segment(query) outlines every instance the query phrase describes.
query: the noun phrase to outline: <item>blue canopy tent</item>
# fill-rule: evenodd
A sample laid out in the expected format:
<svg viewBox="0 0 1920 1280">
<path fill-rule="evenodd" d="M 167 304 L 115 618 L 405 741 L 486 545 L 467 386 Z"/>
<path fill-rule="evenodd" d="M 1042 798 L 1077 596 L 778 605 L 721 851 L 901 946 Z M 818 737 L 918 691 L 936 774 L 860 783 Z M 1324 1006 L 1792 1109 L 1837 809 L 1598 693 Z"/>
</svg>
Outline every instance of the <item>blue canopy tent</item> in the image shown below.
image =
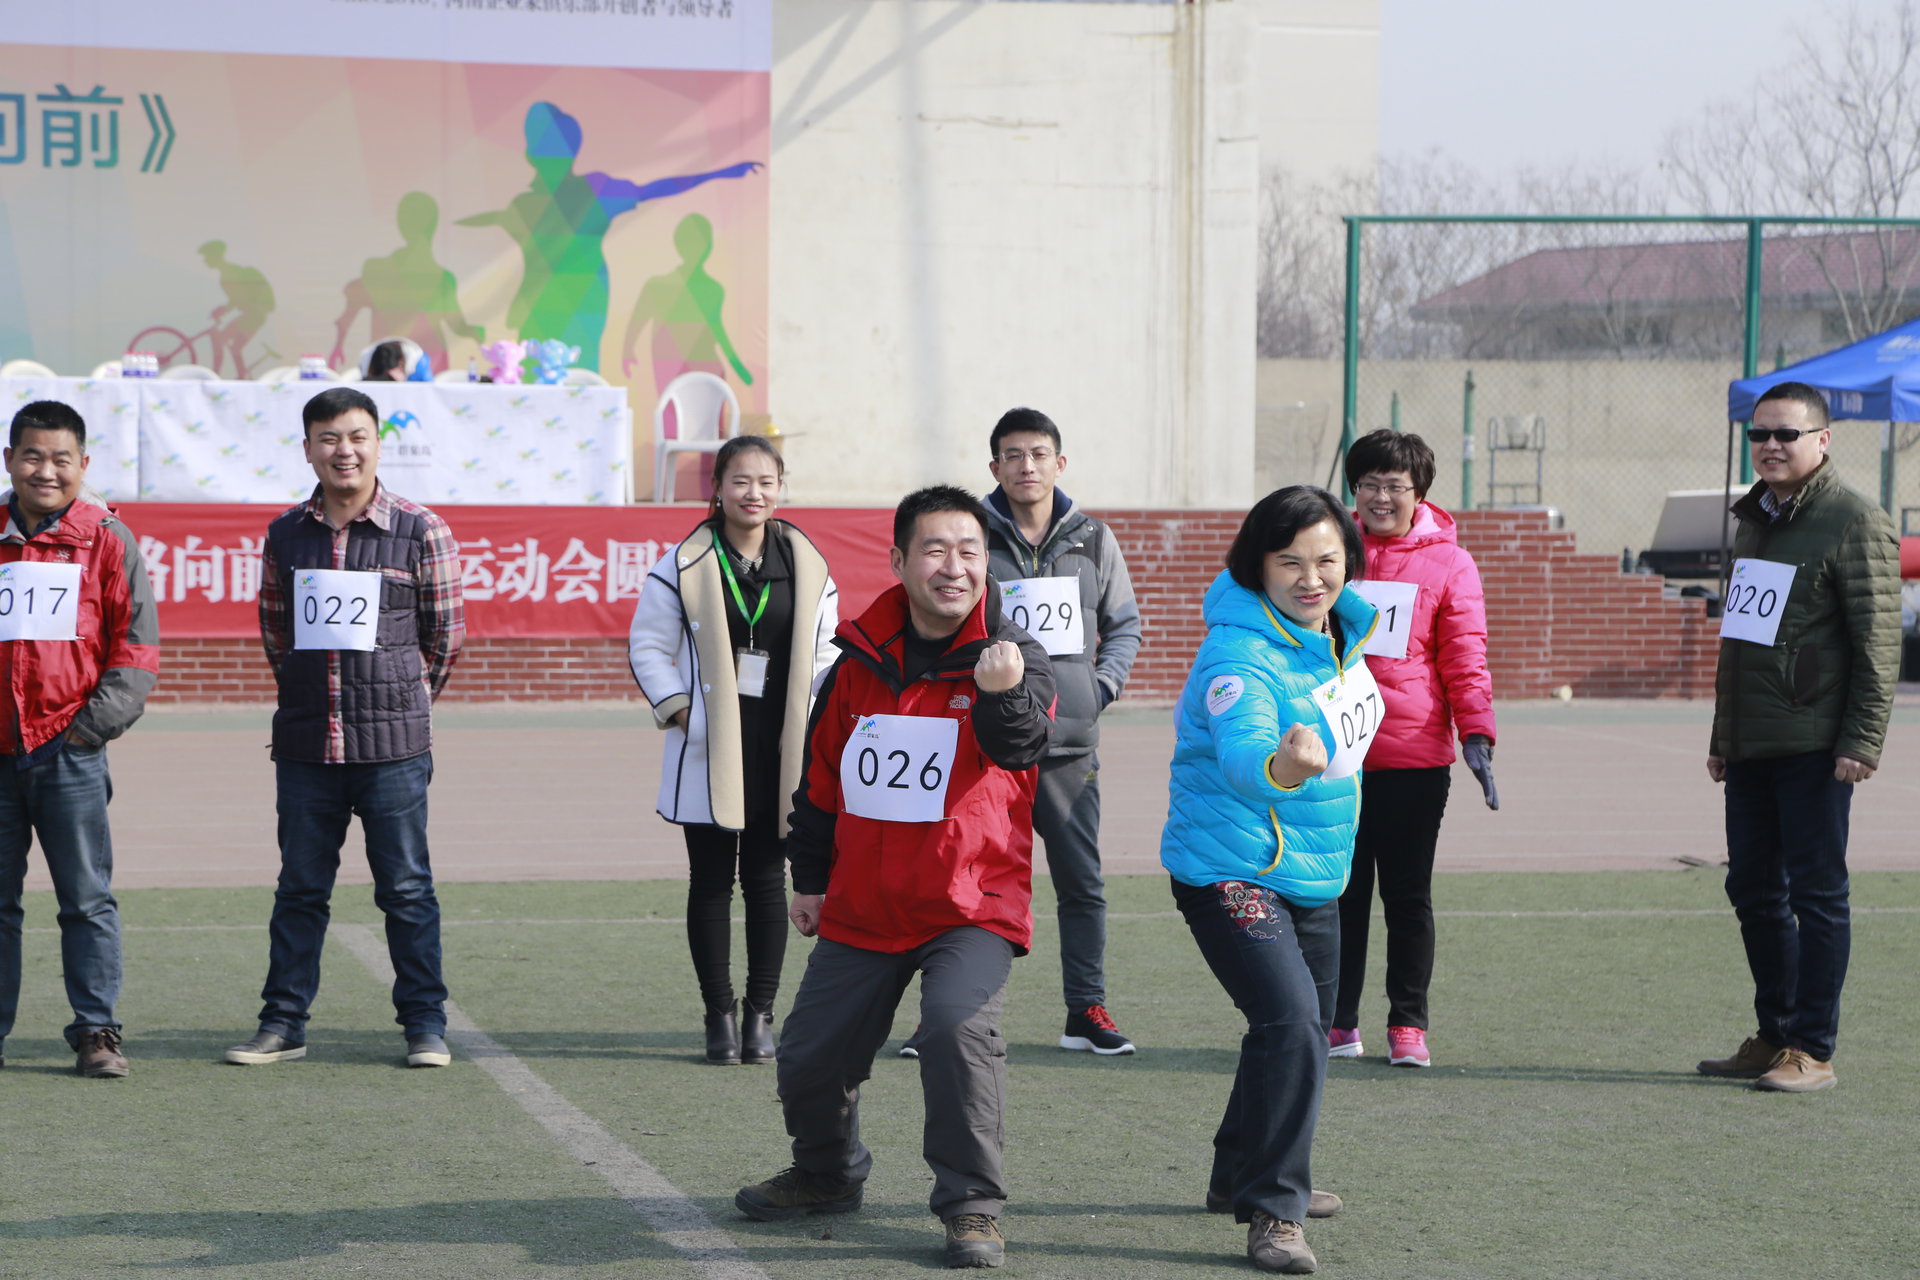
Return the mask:
<svg viewBox="0 0 1920 1280">
<path fill-rule="evenodd" d="M 1816 387 L 1826 395 L 1832 417 L 1887 422 L 1920 422 L 1920 323 L 1918 319 L 1851 344 L 1764 374 L 1730 383 L 1728 421 L 1749 421 L 1758 398 L 1767 388 L 1784 381 L 1800 381 Z"/>
</svg>

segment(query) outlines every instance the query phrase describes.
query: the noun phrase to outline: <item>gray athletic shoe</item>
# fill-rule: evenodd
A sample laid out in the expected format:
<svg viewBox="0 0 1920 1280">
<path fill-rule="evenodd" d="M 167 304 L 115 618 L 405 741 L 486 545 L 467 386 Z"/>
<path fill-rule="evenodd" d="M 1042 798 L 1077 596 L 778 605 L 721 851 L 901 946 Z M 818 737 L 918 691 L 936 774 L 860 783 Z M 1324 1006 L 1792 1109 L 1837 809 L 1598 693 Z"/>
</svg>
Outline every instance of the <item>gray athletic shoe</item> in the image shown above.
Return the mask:
<svg viewBox="0 0 1920 1280">
<path fill-rule="evenodd" d="M 289 1039 L 277 1033 L 261 1031 L 247 1041 L 227 1049 L 223 1057 L 227 1063 L 242 1065 L 260 1065 L 296 1060 L 305 1056 L 307 1051 L 304 1042 Z"/>
</svg>

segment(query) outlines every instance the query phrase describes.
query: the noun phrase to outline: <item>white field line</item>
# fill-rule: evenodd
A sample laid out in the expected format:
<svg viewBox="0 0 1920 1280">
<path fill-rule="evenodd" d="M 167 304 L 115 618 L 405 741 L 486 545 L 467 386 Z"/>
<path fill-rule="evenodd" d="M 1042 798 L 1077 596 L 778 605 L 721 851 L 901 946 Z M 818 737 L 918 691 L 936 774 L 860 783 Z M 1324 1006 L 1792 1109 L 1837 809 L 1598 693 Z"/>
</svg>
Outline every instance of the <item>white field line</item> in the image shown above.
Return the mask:
<svg viewBox="0 0 1920 1280">
<path fill-rule="evenodd" d="M 688 1259 L 697 1275 L 714 1280 L 769 1280 L 726 1233 L 716 1228 L 704 1211 L 639 1155 L 536 1075 L 527 1064 L 481 1029 L 454 1001 L 447 1001 L 448 1037 L 484 1072 L 579 1161 L 601 1175 L 665 1242 Z M 381 983 L 390 985 L 395 976 L 384 944 L 369 925 L 333 924 L 329 932 Z"/>
</svg>

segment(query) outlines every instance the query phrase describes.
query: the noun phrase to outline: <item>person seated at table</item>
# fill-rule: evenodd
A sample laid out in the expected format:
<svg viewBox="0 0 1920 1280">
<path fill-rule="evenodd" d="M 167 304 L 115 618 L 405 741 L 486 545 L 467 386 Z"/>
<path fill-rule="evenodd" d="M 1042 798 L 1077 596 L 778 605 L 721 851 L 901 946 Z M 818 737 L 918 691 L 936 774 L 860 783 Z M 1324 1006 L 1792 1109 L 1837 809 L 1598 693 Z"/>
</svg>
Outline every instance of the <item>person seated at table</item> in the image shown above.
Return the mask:
<svg viewBox="0 0 1920 1280">
<path fill-rule="evenodd" d="M 362 377 L 363 381 L 431 381 L 431 375 L 424 352 L 406 339 L 389 339 L 374 345 L 366 354 Z"/>
</svg>

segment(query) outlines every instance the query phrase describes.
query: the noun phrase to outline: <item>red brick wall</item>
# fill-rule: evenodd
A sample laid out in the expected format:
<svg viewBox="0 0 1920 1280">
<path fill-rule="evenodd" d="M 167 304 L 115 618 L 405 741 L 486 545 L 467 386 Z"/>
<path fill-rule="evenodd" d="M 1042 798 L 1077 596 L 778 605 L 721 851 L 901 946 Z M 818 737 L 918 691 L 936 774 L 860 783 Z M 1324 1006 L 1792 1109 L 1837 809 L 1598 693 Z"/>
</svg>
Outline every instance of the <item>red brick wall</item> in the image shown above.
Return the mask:
<svg viewBox="0 0 1920 1280">
<path fill-rule="evenodd" d="M 1471 512 L 1458 514 L 1462 541 L 1480 566 L 1488 601 L 1490 666 L 1498 697 L 1540 699 L 1565 684 L 1579 697 L 1711 697 L 1718 628 L 1705 617 L 1703 601 L 1666 599 L 1658 577 L 1621 574 L 1613 557 L 1577 554 L 1572 533 L 1550 531 L 1541 513 Z M 1101 512 L 1123 547 L 1145 622 L 1145 641 L 1125 697 L 1136 705 L 1166 704 L 1176 699 L 1203 634 L 1198 608 L 1205 588 L 1218 573 L 1243 512 L 1116 510 Z M 544 701 L 639 698 L 626 666 L 625 637 L 469 640 L 444 697 L 455 702 Z M 161 679 L 154 702 L 271 702 L 275 692 L 259 646 L 254 640 L 164 640 Z"/>
</svg>

